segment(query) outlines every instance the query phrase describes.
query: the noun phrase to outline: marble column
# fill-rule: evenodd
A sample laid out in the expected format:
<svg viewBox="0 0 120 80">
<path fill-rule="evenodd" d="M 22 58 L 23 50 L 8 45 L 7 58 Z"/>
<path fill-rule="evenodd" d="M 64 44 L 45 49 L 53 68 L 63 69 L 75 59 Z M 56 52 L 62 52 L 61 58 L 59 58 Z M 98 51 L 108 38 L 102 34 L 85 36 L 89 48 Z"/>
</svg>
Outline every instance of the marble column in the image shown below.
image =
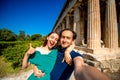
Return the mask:
<svg viewBox="0 0 120 80">
<path fill-rule="evenodd" d="M 62 27 L 60 23 L 57 29 L 58 33 L 60 33 Z"/>
<path fill-rule="evenodd" d="M 117 23 L 117 18 L 116 9 L 115 0 L 107 0 L 106 11 L 106 15 L 105 26 L 106 30 L 105 28 L 106 32 L 105 37 L 105 47 L 110 48 L 118 48 L 118 36 Z"/>
<path fill-rule="evenodd" d="M 65 29 L 65 21 L 63 21 L 62 24 L 62 30 Z"/>
<path fill-rule="evenodd" d="M 70 18 L 70 29 L 73 30 L 73 29 L 74 25 L 73 27 L 74 23 L 74 19 L 73 15 L 74 17 L 74 13 L 72 16 L 70 16 L 69 20 Z"/>
<path fill-rule="evenodd" d="M 79 46 L 80 44 L 80 11 L 78 7 L 75 7 L 74 10 L 74 17 L 73 30 L 77 33 L 77 37 L 75 41 L 75 44 Z"/>
<path fill-rule="evenodd" d="M 66 17 L 66 28 L 70 28 L 70 16 L 68 14 Z"/>
<path fill-rule="evenodd" d="M 100 25 L 101 27 L 100 22 L 100 5 L 99 0 L 88 0 L 88 17 L 87 32 L 87 47 L 91 49 L 97 49 L 101 48 L 101 43 L 100 45 L 101 38 L 101 34 L 100 31 L 101 33 L 100 29 L 101 31 Z"/>
<path fill-rule="evenodd" d="M 80 20 L 80 45 L 85 46 L 85 38 L 84 37 L 85 33 L 84 28 L 85 30 L 85 15 L 83 14 L 85 14 L 83 9 L 79 11 L 81 12 L 81 13 L 80 17 L 81 15 Z"/>
<path fill-rule="evenodd" d="M 120 23 L 120 12 L 118 15 L 118 23 Z"/>
<path fill-rule="evenodd" d="M 59 25 L 56 29 L 56 30 L 59 34 Z"/>
</svg>

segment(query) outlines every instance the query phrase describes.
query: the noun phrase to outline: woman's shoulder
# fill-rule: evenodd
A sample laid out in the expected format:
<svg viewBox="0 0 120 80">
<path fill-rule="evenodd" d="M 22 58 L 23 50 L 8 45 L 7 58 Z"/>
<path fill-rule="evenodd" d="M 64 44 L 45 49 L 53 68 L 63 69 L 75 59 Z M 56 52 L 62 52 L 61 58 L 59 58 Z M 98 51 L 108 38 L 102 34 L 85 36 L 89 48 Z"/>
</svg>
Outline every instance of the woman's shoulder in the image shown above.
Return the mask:
<svg viewBox="0 0 120 80">
<path fill-rule="evenodd" d="M 37 51 L 41 52 L 42 47 L 37 47 L 36 46 L 35 51 Z"/>
<path fill-rule="evenodd" d="M 36 47 L 35 50 L 38 50 L 42 48 L 41 45 L 40 47 Z"/>
</svg>

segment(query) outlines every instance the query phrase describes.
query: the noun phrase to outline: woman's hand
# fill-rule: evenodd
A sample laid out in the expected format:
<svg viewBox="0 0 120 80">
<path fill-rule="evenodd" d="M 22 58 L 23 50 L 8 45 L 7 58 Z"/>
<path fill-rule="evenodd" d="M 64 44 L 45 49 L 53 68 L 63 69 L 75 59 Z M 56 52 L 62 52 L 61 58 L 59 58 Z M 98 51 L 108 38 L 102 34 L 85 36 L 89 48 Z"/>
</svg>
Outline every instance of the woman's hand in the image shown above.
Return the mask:
<svg viewBox="0 0 120 80">
<path fill-rule="evenodd" d="M 70 53 L 73 49 L 74 49 L 75 45 L 73 41 L 72 45 L 71 45 L 66 49 L 64 53 L 64 57 L 62 62 L 64 62 L 64 59 L 66 63 L 70 65 L 72 65 L 72 59 Z"/>
<path fill-rule="evenodd" d="M 31 42 L 29 45 L 29 49 L 28 50 L 25 54 L 23 59 L 22 66 L 23 69 L 28 67 L 29 63 L 28 61 L 29 55 L 34 53 L 35 51 L 34 47 L 33 49 Z"/>
<path fill-rule="evenodd" d="M 34 64 L 33 69 L 34 75 L 39 78 L 44 76 L 44 72 L 43 74 L 41 70 L 39 70 Z"/>
<path fill-rule="evenodd" d="M 33 54 L 35 51 L 34 47 L 33 49 L 31 42 L 29 45 L 29 48 L 27 52 L 25 53 L 28 55 Z"/>
</svg>

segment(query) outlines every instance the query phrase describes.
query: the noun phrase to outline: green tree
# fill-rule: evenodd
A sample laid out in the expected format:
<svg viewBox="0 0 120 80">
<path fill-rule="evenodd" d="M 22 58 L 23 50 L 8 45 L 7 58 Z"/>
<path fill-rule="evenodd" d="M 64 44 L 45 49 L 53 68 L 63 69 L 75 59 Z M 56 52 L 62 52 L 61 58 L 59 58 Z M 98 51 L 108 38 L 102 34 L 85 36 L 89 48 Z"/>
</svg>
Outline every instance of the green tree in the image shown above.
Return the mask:
<svg viewBox="0 0 120 80">
<path fill-rule="evenodd" d="M 48 35 L 42 37 L 42 41 L 44 42 L 47 36 Z"/>
<path fill-rule="evenodd" d="M 27 35 L 25 38 L 26 41 L 30 41 L 31 39 L 30 35 Z"/>
<path fill-rule="evenodd" d="M 33 34 L 31 37 L 31 39 L 32 41 L 37 40 L 41 40 L 42 39 L 42 35 L 40 34 Z"/>
<path fill-rule="evenodd" d="M 18 40 L 23 41 L 25 40 L 25 32 L 23 31 L 18 31 L 20 32 L 18 36 Z"/>
<path fill-rule="evenodd" d="M 15 41 L 17 37 L 17 35 L 15 34 L 10 30 L 3 28 L 4 29 L 0 29 L 0 41 Z"/>
</svg>

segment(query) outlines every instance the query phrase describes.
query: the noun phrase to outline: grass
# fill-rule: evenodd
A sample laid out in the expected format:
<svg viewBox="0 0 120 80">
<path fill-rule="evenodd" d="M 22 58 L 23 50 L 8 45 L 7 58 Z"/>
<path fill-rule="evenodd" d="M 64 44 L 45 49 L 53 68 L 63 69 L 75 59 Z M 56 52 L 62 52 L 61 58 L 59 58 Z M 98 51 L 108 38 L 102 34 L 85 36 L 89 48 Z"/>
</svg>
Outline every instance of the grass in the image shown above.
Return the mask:
<svg viewBox="0 0 120 80">
<path fill-rule="evenodd" d="M 14 71 L 11 66 L 11 63 L 9 63 L 5 62 L 3 57 L 1 55 L 0 57 L 0 77 L 3 77 L 9 74 L 14 72 Z"/>
<path fill-rule="evenodd" d="M 4 57 L 2 56 L 0 56 L 0 78 L 9 76 L 13 75 L 11 76 L 15 76 L 15 74 L 17 74 L 28 71 L 28 70 L 32 69 L 32 66 L 30 66 L 27 68 L 22 70 L 22 67 L 16 68 L 18 69 L 14 69 L 11 67 L 11 63 L 9 62 L 5 62 Z"/>
<path fill-rule="evenodd" d="M 20 69 L 21 68 L 14 69 L 11 67 L 11 63 L 9 62 L 5 62 L 4 57 L 2 56 L 0 56 L 0 76 L 1 78 L 5 76 L 10 75 L 10 74 L 18 72 Z"/>
</svg>

